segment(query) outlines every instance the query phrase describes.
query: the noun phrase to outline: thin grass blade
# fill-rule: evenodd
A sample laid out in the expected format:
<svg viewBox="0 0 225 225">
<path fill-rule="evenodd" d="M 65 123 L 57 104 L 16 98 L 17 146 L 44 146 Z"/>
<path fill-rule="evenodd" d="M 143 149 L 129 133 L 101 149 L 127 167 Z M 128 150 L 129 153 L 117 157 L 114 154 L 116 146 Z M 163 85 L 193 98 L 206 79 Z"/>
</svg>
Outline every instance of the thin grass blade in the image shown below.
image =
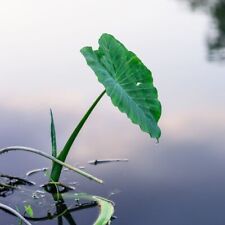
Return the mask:
<svg viewBox="0 0 225 225">
<path fill-rule="evenodd" d="M 57 157 L 57 144 L 56 135 L 56 131 L 55 127 L 53 114 L 52 109 L 50 109 L 51 123 L 51 139 L 52 151 L 52 155 L 53 157 Z"/>
<path fill-rule="evenodd" d="M 57 159 L 64 162 L 75 140 L 81 129 L 90 115 L 93 110 L 97 104 L 103 96 L 105 93 L 105 89 L 97 98 L 88 110 L 81 120 L 72 133 L 65 145 L 63 149 L 58 156 Z M 53 168 L 52 166 L 51 176 L 50 174 L 51 180 L 52 180 L 56 182 L 59 180 L 62 169 L 62 166 L 58 164 L 54 163 Z"/>
<path fill-rule="evenodd" d="M 94 223 L 93 225 L 105 225 L 109 224 L 114 213 L 114 203 L 111 201 L 102 197 L 98 196 L 91 195 L 84 193 L 76 193 L 75 195 L 77 200 L 82 199 L 84 200 L 93 201 L 97 202 L 98 206 L 99 206 L 100 210 L 98 217 Z"/>
</svg>

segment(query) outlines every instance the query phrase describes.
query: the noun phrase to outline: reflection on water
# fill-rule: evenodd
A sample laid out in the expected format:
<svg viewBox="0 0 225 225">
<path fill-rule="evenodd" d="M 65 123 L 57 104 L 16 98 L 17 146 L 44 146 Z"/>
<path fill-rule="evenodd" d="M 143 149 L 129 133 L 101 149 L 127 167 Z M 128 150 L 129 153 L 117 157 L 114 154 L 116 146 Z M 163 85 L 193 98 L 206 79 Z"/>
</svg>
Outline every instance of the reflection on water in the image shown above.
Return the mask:
<svg viewBox="0 0 225 225">
<path fill-rule="evenodd" d="M 199 9 L 203 9 L 211 18 L 213 23 L 213 29 L 209 31 L 209 34 L 207 38 L 208 54 L 208 56 L 209 60 L 216 61 L 224 61 L 225 59 L 225 1 L 223 0 L 186 0 L 184 1 L 188 1 L 190 5 L 193 10 Z"/>
<path fill-rule="evenodd" d="M 115 214 L 118 218 L 111 223 L 114 225 L 129 224 L 166 225 L 213 225 L 211 224 L 224 225 L 225 217 L 224 211 L 225 207 L 225 177 L 224 173 L 225 169 L 225 158 L 222 145 L 216 145 L 209 140 L 204 143 L 200 142 L 187 143 L 183 142 L 179 144 L 167 141 L 163 142 L 159 145 L 140 145 L 139 154 L 131 155 L 128 163 L 90 165 L 87 161 L 85 165 L 87 170 L 99 176 L 104 179 L 105 185 L 100 185 L 80 177 L 69 171 L 64 171 L 62 175 L 62 182 L 68 184 L 73 181 L 79 182 L 75 186 L 77 192 L 84 192 L 107 197 L 108 195 L 116 204 L 116 210 Z M 41 198 L 33 200 L 38 206 L 39 210 L 36 215 L 40 220 L 33 224 L 48 225 L 50 224 L 55 225 L 59 222 L 58 218 L 53 216 L 51 220 L 47 220 L 46 205 L 52 205 L 49 211 L 49 215 L 56 215 L 57 208 L 51 196 L 47 198 Z M 71 211 L 67 216 L 72 216 L 77 225 L 91 225 L 97 216 L 97 208 L 87 208 L 89 209 Z M 13 207 L 18 206 L 22 207 L 20 195 L 11 195 L 6 198 L 0 198 L 1 202 L 8 204 Z M 15 218 L 7 217 L 5 213 L 0 210 L 1 222 L 5 224 L 15 224 Z M 70 209 L 74 208 L 74 199 L 64 199 L 63 204 L 59 206 L 58 210 L 62 209 L 66 207 Z M 30 178 L 38 184 L 47 182 L 47 178 L 38 174 L 33 174 Z M 22 199 L 32 203 L 28 201 L 31 197 L 33 192 L 30 188 L 26 188 L 27 192 L 23 193 Z M 3 161 L 14 162 L 10 154 L 0 158 L 0 170 Z M 27 158 L 22 158 L 35 163 L 36 158 L 31 155 Z M 68 222 L 68 217 L 63 219 L 65 225 L 72 224 Z M 42 162 L 44 167 L 49 164 Z M 111 196 L 113 190 L 116 194 Z M 14 165 L 8 165 L 9 168 Z"/>
</svg>

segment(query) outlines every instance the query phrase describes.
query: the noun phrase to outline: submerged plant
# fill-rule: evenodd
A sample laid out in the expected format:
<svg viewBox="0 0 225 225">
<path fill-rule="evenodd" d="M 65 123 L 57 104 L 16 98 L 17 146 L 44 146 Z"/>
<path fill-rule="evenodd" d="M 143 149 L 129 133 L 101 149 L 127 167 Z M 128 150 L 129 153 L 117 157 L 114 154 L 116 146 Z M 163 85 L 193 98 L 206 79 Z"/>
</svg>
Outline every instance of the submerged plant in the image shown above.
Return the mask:
<svg viewBox="0 0 225 225">
<path fill-rule="evenodd" d="M 87 63 L 95 73 L 99 81 L 105 88 L 97 98 L 85 114 L 72 133 L 61 151 L 57 147 L 56 133 L 53 115 L 52 111 L 50 111 L 51 121 L 51 133 L 52 155 L 50 155 L 39 150 L 31 148 L 17 146 L 5 148 L 0 150 L 0 154 L 10 151 L 20 150 L 35 153 L 52 160 L 52 166 L 49 178 L 49 182 L 53 187 L 52 192 L 58 188 L 54 188 L 59 181 L 63 165 L 81 175 L 102 184 L 103 181 L 88 173 L 65 163 L 65 161 L 77 136 L 88 118 L 105 93 L 110 97 L 113 104 L 115 106 L 122 112 L 126 114 L 129 119 L 135 124 L 139 125 L 142 131 L 146 132 L 153 138 L 159 140 L 161 133 L 157 123 L 161 115 L 161 105 L 158 99 L 157 89 L 153 86 L 153 80 L 151 72 L 133 52 L 127 50 L 125 46 L 109 34 L 103 34 L 99 40 L 99 46 L 98 50 L 94 50 L 90 47 L 85 47 L 81 49 L 81 52 L 85 58 Z M 98 218 L 95 223 L 95 225 L 105 225 L 109 223 L 114 211 L 113 203 L 110 201 L 101 197 L 84 194 L 77 194 L 77 197 L 96 202 L 99 206 L 101 210 Z M 28 206 L 26 208 L 27 214 L 33 215 L 32 207 Z M 1 203 L 0 207 L 5 207 Z"/>
<path fill-rule="evenodd" d="M 13 215 L 14 215 L 20 219 L 27 225 L 31 225 L 31 223 L 22 216 L 22 215 L 12 208 L 4 204 L 0 203 L 0 209 L 1 207 L 4 211 L 5 210 Z"/>
</svg>

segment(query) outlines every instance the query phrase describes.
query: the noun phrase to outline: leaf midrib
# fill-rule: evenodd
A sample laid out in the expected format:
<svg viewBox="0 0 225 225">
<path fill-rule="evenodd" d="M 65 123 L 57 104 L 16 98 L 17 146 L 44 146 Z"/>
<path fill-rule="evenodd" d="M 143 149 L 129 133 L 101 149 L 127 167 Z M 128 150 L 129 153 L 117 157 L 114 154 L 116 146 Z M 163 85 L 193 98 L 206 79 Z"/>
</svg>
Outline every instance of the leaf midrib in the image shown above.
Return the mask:
<svg viewBox="0 0 225 225">
<path fill-rule="evenodd" d="M 126 94 L 130 100 L 132 102 L 133 102 L 142 113 L 144 116 L 145 117 L 146 117 L 152 121 L 156 123 L 156 121 L 152 115 L 150 114 L 149 113 L 147 117 L 145 114 L 144 112 L 143 114 L 144 109 L 131 97 L 133 96 L 131 96 L 127 93 L 126 89 L 123 88 L 120 83 L 115 77 L 115 80 L 113 74 L 109 71 L 101 61 L 96 53 L 93 51 L 97 58 L 99 63 L 102 65 L 109 75 L 109 78 L 107 79 L 111 79 L 118 87 L 119 85 L 120 90 Z M 111 57 L 109 54 L 110 62 L 113 66 L 115 70 L 115 67 L 111 59 Z M 105 53 L 104 56 L 106 56 Z M 116 69 L 115 72 L 116 74 Z M 133 58 L 132 59 L 133 61 Z M 139 119 L 140 121 L 140 118 Z"/>
</svg>

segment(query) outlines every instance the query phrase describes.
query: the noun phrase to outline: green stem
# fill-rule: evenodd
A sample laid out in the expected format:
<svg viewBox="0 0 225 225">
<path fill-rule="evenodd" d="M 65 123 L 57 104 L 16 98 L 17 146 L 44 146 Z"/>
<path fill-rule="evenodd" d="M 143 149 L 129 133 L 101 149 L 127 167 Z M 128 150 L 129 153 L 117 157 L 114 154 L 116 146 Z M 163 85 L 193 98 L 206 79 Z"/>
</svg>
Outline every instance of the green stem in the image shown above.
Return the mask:
<svg viewBox="0 0 225 225">
<path fill-rule="evenodd" d="M 63 149 L 60 153 L 57 158 L 58 159 L 63 162 L 65 161 L 68 154 L 71 148 L 73 143 L 80 131 L 83 126 L 91 113 L 97 104 L 103 96 L 104 95 L 106 91 L 104 90 L 98 97 L 94 102 L 86 113 L 81 120 L 69 138 L 65 145 Z M 62 169 L 62 166 L 58 164 L 54 163 L 53 167 L 52 168 L 51 174 L 50 176 L 52 181 L 58 182 L 59 180 Z"/>
<path fill-rule="evenodd" d="M 56 163 L 69 169 L 72 170 L 77 173 L 85 177 L 95 181 L 101 184 L 103 183 L 103 181 L 84 171 L 69 165 L 64 162 L 63 162 L 56 158 L 46 153 L 36 149 L 32 148 L 25 147 L 21 146 L 11 146 L 6 148 L 0 149 L 0 155 L 7 152 L 12 151 L 25 151 L 37 154 L 49 159 Z M 21 178 L 17 178 L 15 179 L 20 179 L 21 181 Z M 29 182 L 27 181 L 23 179 L 23 181 Z M 6 177 L 6 175 L 3 176 Z"/>
</svg>

